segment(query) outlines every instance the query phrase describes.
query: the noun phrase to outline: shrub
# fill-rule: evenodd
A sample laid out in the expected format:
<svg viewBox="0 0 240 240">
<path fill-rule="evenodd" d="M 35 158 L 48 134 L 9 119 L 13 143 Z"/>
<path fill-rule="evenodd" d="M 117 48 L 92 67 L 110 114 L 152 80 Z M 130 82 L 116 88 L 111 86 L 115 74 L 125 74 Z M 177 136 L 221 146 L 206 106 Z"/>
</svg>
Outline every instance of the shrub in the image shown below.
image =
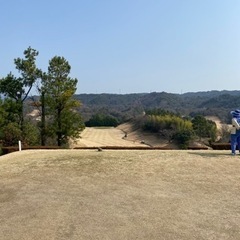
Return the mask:
<svg viewBox="0 0 240 240">
<path fill-rule="evenodd" d="M 217 134 L 217 128 L 215 122 L 212 121 L 207 119 L 203 116 L 197 115 L 192 121 L 193 128 L 196 135 L 200 137 L 200 139 L 203 138 L 209 138 L 212 140 L 210 141 L 215 141 Z"/>
<path fill-rule="evenodd" d="M 184 129 L 186 130 L 182 130 L 178 131 L 173 137 L 175 141 L 176 140 L 178 144 L 181 149 L 187 149 L 190 141 L 192 138 L 194 134 L 192 130 L 188 129 Z"/>
<path fill-rule="evenodd" d="M 30 122 L 25 122 L 23 128 L 23 140 L 26 145 L 36 145 L 40 144 L 40 135 L 39 130 L 37 126 Z"/>
<path fill-rule="evenodd" d="M 3 127 L 3 145 L 6 146 L 13 146 L 17 145 L 19 140 L 23 141 L 22 140 L 22 131 L 20 129 L 18 124 L 16 123 L 10 123 Z"/>
</svg>

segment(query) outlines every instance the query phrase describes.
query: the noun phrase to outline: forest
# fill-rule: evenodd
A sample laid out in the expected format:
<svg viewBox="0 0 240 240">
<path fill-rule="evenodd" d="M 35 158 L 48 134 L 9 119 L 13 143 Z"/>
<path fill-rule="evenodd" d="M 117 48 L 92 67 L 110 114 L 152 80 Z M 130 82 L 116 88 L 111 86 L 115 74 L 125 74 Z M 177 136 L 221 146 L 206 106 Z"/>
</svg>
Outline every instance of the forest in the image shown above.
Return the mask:
<svg viewBox="0 0 240 240">
<path fill-rule="evenodd" d="M 240 91 L 237 90 L 233 91 L 217 91 L 214 90 L 206 92 L 192 92 L 181 94 L 177 94 L 162 92 L 141 93 L 125 94 L 108 94 L 104 93 L 100 94 L 77 94 L 73 96 L 80 101 L 82 105 L 80 110 L 84 119 L 87 120 L 94 114 L 99 113 L 104 113 L 109 114 L 123 121 L 130 119 L 150 109 L 163 109 L 180 115 L 193 117 L 197 115 L 208 116 L 210 115 L 218 117 L 224 123 L 230 123 L 231 118 L 230 111 L 240 108 Z"/>
</svg>

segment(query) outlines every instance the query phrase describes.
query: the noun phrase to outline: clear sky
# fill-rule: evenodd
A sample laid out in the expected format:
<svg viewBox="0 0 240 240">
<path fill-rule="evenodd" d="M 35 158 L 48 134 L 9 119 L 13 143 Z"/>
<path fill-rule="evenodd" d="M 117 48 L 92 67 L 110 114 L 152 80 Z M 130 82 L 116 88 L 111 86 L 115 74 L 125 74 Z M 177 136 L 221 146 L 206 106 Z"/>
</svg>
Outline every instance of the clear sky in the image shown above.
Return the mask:
<svg viewBox="0 0 240 240">
<path fill-rule="evenodd" d="M 71 77 L 78 78 L 78 86 L 77 93 L 135 93 L 160 92 L 177 93 L 219 90 L 240 90 L 240 0 L 67 0 L 0 0 L 0 78 L 15 70 L 13 59 L 19 57 L 23 57 L 23 51 L 30 46 L 40 52 L 36 64 L 43 70 L 47 70 L 49 60 L 56 55 L 65 57 L 71 65 Z"/>
</svg>

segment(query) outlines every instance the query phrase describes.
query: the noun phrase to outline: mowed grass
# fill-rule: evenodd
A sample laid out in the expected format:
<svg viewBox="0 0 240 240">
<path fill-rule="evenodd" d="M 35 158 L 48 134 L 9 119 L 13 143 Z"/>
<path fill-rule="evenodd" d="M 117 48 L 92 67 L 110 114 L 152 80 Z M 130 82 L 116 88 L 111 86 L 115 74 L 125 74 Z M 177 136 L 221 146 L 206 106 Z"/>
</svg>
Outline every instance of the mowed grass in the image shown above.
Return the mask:
<svg viewBox="0 0 240 240">
<path fill-rule="evenodd" d="M 231 157 L 230 151 L 217 151 L 207 150 L 203 151 L 155 150 L 104 150 L 100 153 L 96 150 L 29 150 L 27 151 L 17 152 L 0 157 L 0 239 L 18 240 L 37 239 L 43 240 L 54 239 L 111 239 L 115 240 L 122 239 L 161 239 L 165 240 L 210 239 L 240 239 L 240 156 Z"/>
</svg>

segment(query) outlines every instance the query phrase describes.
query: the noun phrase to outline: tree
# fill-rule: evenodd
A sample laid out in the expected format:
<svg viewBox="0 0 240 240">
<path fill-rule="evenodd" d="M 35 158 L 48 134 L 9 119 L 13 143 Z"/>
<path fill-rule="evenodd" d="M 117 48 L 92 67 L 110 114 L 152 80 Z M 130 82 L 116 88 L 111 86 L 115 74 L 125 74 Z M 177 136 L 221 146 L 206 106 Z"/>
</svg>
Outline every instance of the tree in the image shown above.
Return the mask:
<svg viewBox="0 0 240 240">
<path fill-rule="evenodd" d="M 97 114 L 93 115 L 86 123 L 85 121 L 85 125 L 89 127 L 98 126 L 110 126 L 115 127 L 119 124 L 118 123 L 117 119 L 109 115 L 101 114 Z"/>
<path fill-rule="evenodd" d="M 187 149 L 188 146 L 190 141 L 193 137 L 193 135 L 194 135 L 192 130 L 190 129 L 182 129 L 184 130 L 180 130 L 175 133 L 173 137 L 177 142 L 178 144 L 181 149 Z"/>
<path fill-rule="evenodd" d="M 198 115 L 192 120 L 193 128 L 193 129 L 196 134 L 196 135 L 200 137 L 200 139 L 203 138 L 211 138 L 211 139 L 213 142 L 216 138 L 217 129 L 216 124 L 212 121 L 205 118 L 204 116 Z"/>
<path fill-rule="evenodd" d="M 69 77 L 71 67 L 66 59 L 62 57 L 54 56 L 49 62 L 47 77 L 43 80 L 44 97 L 48 110 L 48 118 L 51 123 L 48 129 L 52 136 L 56 136 L 57 145 L 60 146 L 67 142 L 69 137 L 74 137 L 78 136 L 79 132 L 83 127 L 81 117 L 76 110 L 80 105 L 80 103 L 72 98 L 76 90 L 77 80 Z"/>
<path fill-rule="evenodd" d="M 39 99 L 32 97 L 33 102 L 32 105 L 33 106 L 37 108 L 41 117 L 41 120 L 39 124 L 38 124 L 40 131 L 40 133 L 41 145 L 44 146 L 46 145 L 47 136 L 46 127 L 46 111 L 45 91 L 46 93 L 45 86 L 45 82 L 47 79 L 48 78 L 47 73 L 46 73 L 41 70 L 39 70 L 39 80 L 36 84 L 36 88 L 38 93 L 39 93 L 40 97 Z"/>
<path fill-rule="evenodd" d="M 15 101 L 16 106 L 18 114 L 18 121 L 17 121 L 22 131 L 23 129 L 23 122 L 24 118 L 23 113 L 23 102 L 25 101 L 29 94 L 33 86 L 39 75 L 39 68 L 38 70 L 35 63 L 36 57 L 37 55 L 38 57 L 38 52 L 30 47 L 28 49 L 24 51 L 24 55 L 25 57 L 24 59 L 18 58 L 14 59 L 14 62 L 16 66 L 16 68 L 19 72 L 20 73 L 20 77 L 15 77 L 11 72 L 4 78 L 0 79 L 0 92 L 7 97 Z"/>
</svg>

